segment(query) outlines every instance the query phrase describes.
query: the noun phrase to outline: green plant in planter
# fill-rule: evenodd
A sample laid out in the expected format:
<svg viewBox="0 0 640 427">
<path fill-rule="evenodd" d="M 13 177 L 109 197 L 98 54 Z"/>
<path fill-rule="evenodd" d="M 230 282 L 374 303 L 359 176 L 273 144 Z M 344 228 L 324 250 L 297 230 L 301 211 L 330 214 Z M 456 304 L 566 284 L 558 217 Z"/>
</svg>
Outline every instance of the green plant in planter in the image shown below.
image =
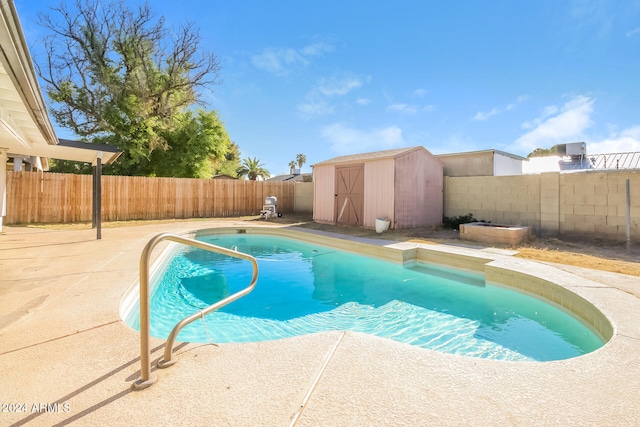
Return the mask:
<svg viewBox="0 0 640 427">
<path fill-rule="evenodd" d="M 482 220 L 478 220 L 474 218 L 472 213 L 468 213 L 467 215 L 456 216 L 452 217 L 447 217 L 443 216 L 443 226 L 450 229 L 459 230 L 460 224 L 464 224 L 474 222 L 489 222 Z"/>
</svg>

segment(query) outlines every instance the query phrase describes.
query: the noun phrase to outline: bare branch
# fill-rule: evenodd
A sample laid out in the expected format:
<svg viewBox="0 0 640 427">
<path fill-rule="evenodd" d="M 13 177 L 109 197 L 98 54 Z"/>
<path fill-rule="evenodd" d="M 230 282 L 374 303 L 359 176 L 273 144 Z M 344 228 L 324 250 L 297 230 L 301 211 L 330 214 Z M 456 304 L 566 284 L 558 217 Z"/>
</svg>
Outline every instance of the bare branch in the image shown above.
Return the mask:
<svg viewBox="0 0 640 427">
<path fill-rule="evenodd" d="M 45 41 L 47 56 L 44 68 L 38 67 L 38 72 L 47 84 L 47 91 L 54 96 L 56 116 L 80 134 L 89 135 L 97 129 L 112 132 L 114 127 L 104 117 L 108 113 L 125 122 L 156 118 L 163 122 L 170 121 L 175 114 L 194 104 L 203 104 L 201 89 L 217 84 L 221 64 L 213 53 L 200 51 L 201 36 L 193 23 L 184 24 L 175 34 L 165 30 L 165 19 L 156 17 L 146 3 L 134 10 L 128 9 L 122 1 L 75 0 L 73 10 L 64 3 L 50 9 L 52 14 L 39 16 L 39 23 L 51 32 Z"/>
</svg>

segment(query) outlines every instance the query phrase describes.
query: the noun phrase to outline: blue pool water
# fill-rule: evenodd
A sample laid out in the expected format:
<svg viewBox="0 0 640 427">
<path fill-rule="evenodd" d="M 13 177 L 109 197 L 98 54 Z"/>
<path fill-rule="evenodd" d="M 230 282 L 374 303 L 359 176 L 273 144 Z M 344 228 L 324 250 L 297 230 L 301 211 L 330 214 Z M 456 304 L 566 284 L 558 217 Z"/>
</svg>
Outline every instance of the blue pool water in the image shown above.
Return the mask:
<svg viewBox="0 0 640 427">
<path fill-rule="evenodd" d="M 188 326 L 178 335 L 178 341 L 201 342 L 250 342 L 270 340 L 329 330 L 346 330 L 363 332 L 438 351 L 492 359 L 522 361 L 544 361 L 570 358 L 595 350 L 603 345 L 602 341 L 574 317 L 555 307 L 512 290 L 485 284 L 481 275 L 420 263 L 404 266 L 333 249 L 273 236 L 234 234 L 205 236 L 201 240 L 250 254 L 257 258 L 260 271 L 258 284 L 252 293 Z M 247 286 L 251 278 L 250 262 L 196 249 L 184 249 L 175 253 L 159 280 L 151 298 L 151 335 L 165 339 L 175 324 L 183 318 Z M 127 319 L 128 324 L 139 330 L 139 310 L 132 310 Z"/>
</svg>

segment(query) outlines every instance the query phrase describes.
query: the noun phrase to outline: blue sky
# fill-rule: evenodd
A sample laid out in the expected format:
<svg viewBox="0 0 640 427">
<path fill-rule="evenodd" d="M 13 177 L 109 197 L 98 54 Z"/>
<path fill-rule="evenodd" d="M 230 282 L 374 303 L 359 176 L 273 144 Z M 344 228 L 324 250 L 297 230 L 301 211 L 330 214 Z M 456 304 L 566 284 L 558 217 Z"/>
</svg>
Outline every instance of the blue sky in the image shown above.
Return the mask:
<svg viewBox="0 0 640 427">
<path fill-rule="evenodd" d="M 308 159 L 301 171 L 311 172 L 310 165 L 340 155 L 420 145 L 435 154 L 494 149 L 525 156 L 537 147 L 548 148 L 558 143 L 586 141 L 589 154 L 640 150 L 640 2 L 599 0 L 437 1 L 234 1 L 154 0 L 149 3 L 156 14 L 165 15 L 169 26 L 191 21 L 200 29 L 203 47 L 212 51 L 220 58 L 222 83 L 206 94 L 209 106 L 220 114 L 233 141 L 239 145 L 242 157 L 258 157 L 272 175 L 289 172 L 288 163 L 302 152 Z M 31 50 L 35 55 L 44 30 L 35 23 L 36 14 L 59 1 L 14 0 Z M 73 137 L 62 130 L 58 130 L 59 137 Z"/>
</svg>

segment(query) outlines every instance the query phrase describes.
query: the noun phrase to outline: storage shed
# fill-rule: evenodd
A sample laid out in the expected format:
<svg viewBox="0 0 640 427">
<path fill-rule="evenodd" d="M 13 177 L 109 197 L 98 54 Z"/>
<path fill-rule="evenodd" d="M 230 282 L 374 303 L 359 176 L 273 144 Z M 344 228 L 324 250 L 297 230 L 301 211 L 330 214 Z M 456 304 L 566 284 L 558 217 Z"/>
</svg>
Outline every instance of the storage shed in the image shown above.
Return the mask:
<svg viewBox="0 0 640 427">
<path fill-rule="evenodd" d="M 422 146 L 412 147 L 337 157 L 313 165 L 314 198 L 313 217 L 315 222 L 375 227 L 376 218 L 388 217 L 392 229 L 413 228 L 441 224 L 443 212 L 443 163 Z"/>
</svg>

